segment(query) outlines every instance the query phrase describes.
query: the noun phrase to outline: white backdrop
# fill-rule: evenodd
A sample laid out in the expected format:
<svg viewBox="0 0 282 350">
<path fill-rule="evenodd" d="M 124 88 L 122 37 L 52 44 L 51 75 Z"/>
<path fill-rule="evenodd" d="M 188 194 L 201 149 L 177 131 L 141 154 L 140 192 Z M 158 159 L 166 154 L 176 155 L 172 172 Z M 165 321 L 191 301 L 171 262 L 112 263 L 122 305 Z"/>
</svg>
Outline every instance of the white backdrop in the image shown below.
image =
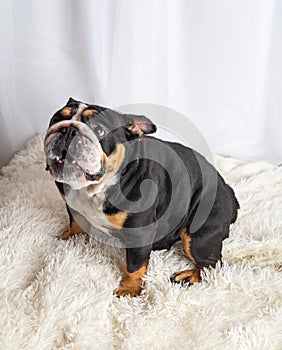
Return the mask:
<svg viewBox="0 0 282 350">
<path fill-rule="evenodd" d="M 174 109 L 186 115 L 200 130 L 208 142 L 213 152 L 249 159 L 262 159 L 275 163 L 282 162 L 281 136 L 282 132 L 282 36 L 282 2 L 278 0 L 197 0 L 59 0 L 0 0 L 0 114 L 1 118 L 0 157 L 1 164 L 5 163 L 15 150 L 19 149 L 27 139 L 37 132 L 44 130 L 52 113 L 66 102 L 69 96 L 83 100 L 112 107 L 141 102 L 160 104 Z"/>
</svg>

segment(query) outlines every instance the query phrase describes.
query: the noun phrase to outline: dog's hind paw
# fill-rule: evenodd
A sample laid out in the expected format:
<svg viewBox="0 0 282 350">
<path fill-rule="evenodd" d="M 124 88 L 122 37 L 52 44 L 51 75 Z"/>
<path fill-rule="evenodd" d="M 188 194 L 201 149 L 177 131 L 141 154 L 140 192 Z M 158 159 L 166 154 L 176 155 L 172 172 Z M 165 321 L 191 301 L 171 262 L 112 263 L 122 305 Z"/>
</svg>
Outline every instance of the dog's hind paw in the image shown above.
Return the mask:
<svg viewBox="0 0 282 350">
<path fill-rule="evenodd" d="M 179 272 L 174 273 L 170 278 L 170 281 L 173 283 L 179 283 L 183 284 L 187 283 L 191 284 L 202 281 L 201 280 L 200 269 L 193 269 L 189 270 L 186 270 Z"/>
</svg>

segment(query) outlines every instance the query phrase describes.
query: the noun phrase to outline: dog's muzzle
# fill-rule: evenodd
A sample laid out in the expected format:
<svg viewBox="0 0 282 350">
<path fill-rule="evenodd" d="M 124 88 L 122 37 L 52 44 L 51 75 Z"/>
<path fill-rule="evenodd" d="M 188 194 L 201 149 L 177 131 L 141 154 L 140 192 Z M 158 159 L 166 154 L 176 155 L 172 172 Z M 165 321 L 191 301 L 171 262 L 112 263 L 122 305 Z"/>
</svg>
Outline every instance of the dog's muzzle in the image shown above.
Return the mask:
<svg viewBox="0 0 282 350">
<path fill-rule="evenodd" d="M 105 163 L 106 157 L 96 136 L 92 130 L 85 124 L 79 121 L 65 120 L 51 126 L 47 131 L 44 142 L 44 149 L 48 168 L 56 181 L 69 184 L 74 189 L 79 189 L 89 185 L 91 183 L 99 183 L 105 172 Z"/>
</svg>

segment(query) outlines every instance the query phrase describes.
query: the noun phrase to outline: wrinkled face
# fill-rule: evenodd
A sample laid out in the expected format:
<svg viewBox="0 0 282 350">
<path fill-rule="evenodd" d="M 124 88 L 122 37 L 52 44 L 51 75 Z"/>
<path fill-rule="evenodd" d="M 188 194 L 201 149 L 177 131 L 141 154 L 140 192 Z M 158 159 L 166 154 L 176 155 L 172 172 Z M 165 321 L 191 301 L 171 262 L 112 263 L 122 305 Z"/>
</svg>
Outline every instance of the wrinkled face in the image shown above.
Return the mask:
<svg viewBox="0 0 282 350">
<path fill-rule="evenodd" d="M 50 122 L 44 141 L 44 149 L 46 156 L 47 167 L 56 181 L 66 183 L 74 189 L 80 189 L 91 184 L 97 184 L 101 182 L 105 173 L 107 170 L 108 158 L 116 148 L 118 144 L 123 144 L 128 140 L 133 138 L 140 137 L 145 133 L 151 133 L 156 131 L 156 128 L 148 118 L 141 116 L 132 116 L 119 113 L 115 111 L 94 105 L 87 104 L 70 98 L 66 105 L 61 109 L 55 113 Z"/>
</svg>

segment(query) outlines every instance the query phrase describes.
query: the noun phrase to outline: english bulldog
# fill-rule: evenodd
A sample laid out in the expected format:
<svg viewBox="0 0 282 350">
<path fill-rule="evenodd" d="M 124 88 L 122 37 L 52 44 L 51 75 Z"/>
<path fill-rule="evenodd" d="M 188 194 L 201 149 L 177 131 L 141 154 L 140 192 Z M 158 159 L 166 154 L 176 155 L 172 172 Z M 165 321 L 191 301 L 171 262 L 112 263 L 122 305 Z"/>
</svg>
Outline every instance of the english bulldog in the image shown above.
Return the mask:
<svg viewBox="0 0 282 350">
<path fill-rule="evenodd" d="M 146 273 L 151 251 L 155 250 L 168 249 L 177 241 L 182 241 L 186 255 L 194 265 L 193 269 L 175 272 L 170 278 L 173 283 L 190 284 L 201 281 L 201 270 L 205 267 L 214 267 L 222 258 L 222 241 L 229 236 L 230 225 L 236 221 L 239 205 L 233 190 L 210 163 L 196 151 L 179 143 L 165 141 L 148 135 L 156 132 L 156 126 L 147 116 L 126 114 L 107 108 L 83 102 L 70 98 L 64 107 L 60 108 L 51 118 L 44 142 L 44 148 L 46 156 L 46 169 L 50 172 L 61 195 L 65 202 L 70 222 L 70 228 L 59 237 L 64 240 L 75 234 L 83 233 L 91 227 L 105 235 L 109 235 L 121 241 L 126 249 L 126 253 L 123 276 L 120 285 L 114 292 L 118 296 L 139 296 L 142 289 L 142 278 Z"/>
</svg>

